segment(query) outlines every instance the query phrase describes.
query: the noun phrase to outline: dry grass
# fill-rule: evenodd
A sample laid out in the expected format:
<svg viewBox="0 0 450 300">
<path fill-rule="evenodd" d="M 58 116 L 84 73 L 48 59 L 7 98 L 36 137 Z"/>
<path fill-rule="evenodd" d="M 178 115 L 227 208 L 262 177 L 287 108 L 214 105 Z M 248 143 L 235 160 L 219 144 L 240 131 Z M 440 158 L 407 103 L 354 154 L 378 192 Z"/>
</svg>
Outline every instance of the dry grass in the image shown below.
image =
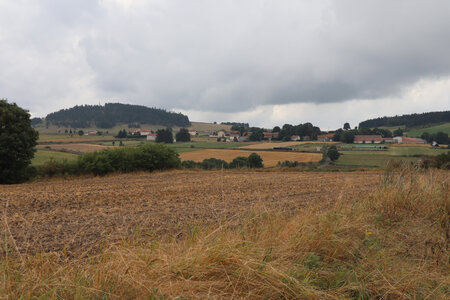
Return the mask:
<svg viewBox="0 0 450 300">
<path fill-rule="evenodd" d="M 66 150 L 84 153 L 89 152 L 99 151 L 105 149 L 109 149 L 113 148 L 113 146 L 109 146 L 93 144 L 77 143 L 70 143 L 66 144 L 61 144 L 43 145 L 39 145 L 35 148 L 40 149 L 48 149 L 49 146 L 51 148 L 49 149 L 58 150 Z"/>
<path fill-rule="evenodd" d="M 257 153 L 263 159 L 263 163 L 265 167 L 271 167 L 276 166 L 279 161 L 284 161 L 286 160 L 302 162 L 316 162 L 322 159 L 322 154 L 312 153 L 304 153 L 273 151 L 251 151 L 237 150 L 215 149 L 204 149 L 206 150 L 201 150 L 181 153 L 179 157 L 183 160 L 191 160 L 195 161 L 200 162 L 208 158 L 213 158 L 222 159 L 228 162 L 230 162 L 235 158 L 239 156 L 248 156 L 252 153 Z"/>
<path fill-rule="evenodd" d="M 139 243 L 106 244 L 101 253 L 82 259 L 62 260 L 58 254 L 23 255 L 22 260 L 14 252 L 14 247 L 6 243 L 11 252 L 1 263 L 0 294 L 10 298 L 31 297 L 75 299 L 87 298 L 106 299 L 162 299 L 185 298 L 315 299 L 446 299 L 450 296 L 449 251 L 450 226 L 448 217 L 450 212 L 448 173 L 432 172 L 421 174 L 407 171 L 400 174 L 387 174 L 377 191 L 358 201 L 337 201 L 335 205 L 327 208 L 312 204 L 294 213 L 255 211 L 235 220 L 224 221 L 218 226 L 193 226 L 176 237 L 170 235 L 160 238 L 149 236 Z"/>
</svg>

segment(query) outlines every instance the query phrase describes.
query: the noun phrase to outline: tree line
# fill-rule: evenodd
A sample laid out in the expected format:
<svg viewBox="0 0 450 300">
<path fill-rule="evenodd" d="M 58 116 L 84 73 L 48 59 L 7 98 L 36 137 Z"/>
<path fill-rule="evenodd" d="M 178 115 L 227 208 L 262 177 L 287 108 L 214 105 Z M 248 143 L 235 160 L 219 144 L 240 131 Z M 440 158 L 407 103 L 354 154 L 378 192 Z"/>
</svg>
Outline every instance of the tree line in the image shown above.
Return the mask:
<svg viewBox="0 0 450 300">
<path fill-rule="evenodd" d="M 76 128 L 86 128 L 95 126 L 101 128 L 109 128 L 113 127 L 118 123 L 137 124 L 135 123 L 169 126 L 189 126 L 190 122 L 188 117 L 180 113 L 169 112 L 163 109 L 151 108 L 143 106 L 117 103 L 107 103 L 103 106 L 99 105 L 82 105 L 48 114 L 45 119 L 50 124 L 61 126 Z"/>
<path fill-rule="evenodd" d="M 359 123 L 359 128 L 369 128 L 387 126 L 398 126 L 405 125 L 407 128 L 417 126 L 422 126 L 432 124 L 443 123 L 450 122 L 450 111 L 443 111 L 439 112 L 432 112 L 417 114 L 408 114 L 399 116 L 389 117 L 383 117 L 371 119 L 364 121 Z"/>
<path fill-rule="evenodd" d="M 293 135 L 300 136 L 302 139 L 317 140 L 317 136 L 321 134 L 320 128 L 308 122 L 309 123 L 299 124 L 297 125 L 285 124 L 280 128 L 279 126 L 275 126 L 270 132 L 277 133 L 278 133 L 278 137 L 272 137 L 273 140 L 278 140 L 289 141 Z M 233 125 L 231 129 L 239 132 L 241 136 L 245 134 L 249 136 L 249 141 L 260 141 L 264 139 L 264 132 L 269 132 L 269 131 L 265 129 L 258 127 L 246 127 L 240 124 L 236 124 L 238 125 Z"/>
</svg>

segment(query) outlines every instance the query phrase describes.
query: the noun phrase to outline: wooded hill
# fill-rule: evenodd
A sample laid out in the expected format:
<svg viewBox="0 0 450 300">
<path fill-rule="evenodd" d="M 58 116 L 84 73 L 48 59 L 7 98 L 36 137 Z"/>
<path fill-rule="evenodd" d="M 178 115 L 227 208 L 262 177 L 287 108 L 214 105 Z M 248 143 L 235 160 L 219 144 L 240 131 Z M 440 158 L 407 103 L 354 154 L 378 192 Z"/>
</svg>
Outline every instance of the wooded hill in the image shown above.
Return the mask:
<svg viewBox="0 0 450 300">
<path fill-rule="evenodd" d="M 383 117 L 372 119 L 367 120 L 359 123 L 359 128 L 370 128 L 386 126 L 386 127 L 393 126 L 399 126 L 404 125 L 408 128 L 450 122 L 450 111 L 443 111 L 439 112 L 432 112 L 417 114 L 410 114 L 398 116 L 390 117 Z"/>
<path fill-rule="evenodd" d="M 57 112 L 51 113 L 46 116 L 46 121 L 53 125 L 77 128 L 95 127 L 102 128 L 109 128 L 113 127 L 118 123 L 142 123 L 154 125 L 173 126 L 177 126 L 182 127 L 191 125 L 188 116 L 179 113 L 169 112 L 163 109 L 151 108 L 145 106 L 115 103 L 107 103 L 103 106 L 99 105 L 86 105 L 78 106 L 68 109 L 63 109 Z"/>
</svg>

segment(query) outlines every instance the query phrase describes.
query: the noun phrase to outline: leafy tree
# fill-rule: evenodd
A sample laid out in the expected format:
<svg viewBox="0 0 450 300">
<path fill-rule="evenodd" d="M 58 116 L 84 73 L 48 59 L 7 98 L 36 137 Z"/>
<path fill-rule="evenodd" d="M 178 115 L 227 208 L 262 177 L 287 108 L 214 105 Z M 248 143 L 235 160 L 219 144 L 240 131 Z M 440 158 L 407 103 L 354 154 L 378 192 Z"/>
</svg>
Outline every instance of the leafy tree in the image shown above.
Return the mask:
<svg viewBox="0 0 450 300">
<path fill-rule="evenodd" d="M 230 168 L 240 168 L 247 167 L 248 163 L 248 157 L 240 156 L 239 156 L 232 160 L 232 162 L 230 164 Z"/>
<path fill-rule="evenodd" d="M 157 130 L 156 142 L 159 143 L 173 143 L 173 137 L 172 132 L 168 129 L 161 129 Z"/>
<path fill-rule="evenodd" d="M 339 141 L 341 140 L 341 136 L 343 132 L 343 130 L 341 129 L 339 129 L 335 131 L 333 137 L 333 141 Z"/>
<path fill-rule="evenodd" d="M 448 144 L 449 142 L 449 137 L 447 133 L 441 132 L 437 132 L 434 136 L 433 134 L 433 139 L 439 144 Z"/>
<path fill-rule="evenodd" d="M 399 128 L 395 130 L 394 129 L 393 134 L 395 136 L 403 136 L 403 130 L 400 128 Z"/>
<path fill-rule="evenodd" d="M 355 132 L 350 130 L 346 130 L 348 131 L 343 131 L 340 136 L 340 141 L 344 143 L 353 143 L 354 141 Z"/>
<path fill-rule="evenodd" d="M 231 130 L 239 131 L 239 133 L 241 136 L 245 133 L 248 128 L 248 125 L 247 127 L 243 125 L 233 125 L 231 128 Z"/>
<path fill-rule="evenodd" d="M 272 131 L 273 132 L 280 132 L 281 130 L 281 128 L 279 126 L 275 126 Z"/>
<path fill-rule="evenodd" d="M 264 135 L 262 130 L 260 131 L 255 131 L 250 134 L 249 139 L 251 141 L 261 141 L 263 139 Z"/>
<path fill-rule="evenodd" d="M 425 140 L 429 143 L 433 142 L 432 141 L 432 135 L 430 133 L 426 132 L 424 132 L 421 136 L 421 138 Z"/>
<path fill-rule="evenodd" d="M 328 147 L 327 154 L 331 161 L 335 161 L 339 158 L 341 154 L 338 151 L 336 147 L 337 146 L 331 145 L 333 146 Z"/>
<path fill-rule="evenodd" d="M 79 130 L 78 133 L 79 137 L 80 136 L 84 135 L 84 131 L 83 130 Z"/>
<path fill-rule="evenodd" d="M 0 100 L 0 183 L 17 183 L 27 178 L 27 169 L 34 155 L 38 137 L 38 132 L 34 130 L 31 126 L 30 116 L 28 112 L 18 106 L 14 103 L 8 103 L 6 99 Z"/>
<path fill-rule="evenodd" d="M 262 159 L 258 154 L 254 153 L 253 153 L 248 156 L 248 167 L 251 168 L 263 168 L 263 163 L 262 165 L 263 160 Z"/>
<path fill-rule="evenodd" d="M 346 130 L 350 130 L 351 128 L 349 123 L 348 122 L 344 124 L 343 129 Z"/>
<path fill-rule="evenodd" d="M 191 137 L 189 133 L 188 129 L 184 128 L 181 128 L 179 132 L 177 132 L 176 137 L 176 141 L 179 142 L 189 142 L 191 139 Z"/>
</svg>

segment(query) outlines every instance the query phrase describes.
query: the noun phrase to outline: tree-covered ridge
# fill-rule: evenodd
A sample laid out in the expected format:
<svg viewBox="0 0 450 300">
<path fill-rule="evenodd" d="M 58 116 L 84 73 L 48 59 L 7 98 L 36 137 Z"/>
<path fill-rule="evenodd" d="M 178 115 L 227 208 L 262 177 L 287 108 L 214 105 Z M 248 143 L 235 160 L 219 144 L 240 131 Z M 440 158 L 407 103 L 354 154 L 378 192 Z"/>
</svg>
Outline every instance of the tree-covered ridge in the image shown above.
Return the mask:
<svg viewBox="0 0 450 300">
<path fill-rule="evenodd" d="M 188 116 L 179 113 L 169 112 L 163 109 L 151 108 L 145 106 L 115 103 L 107 103 L 103 106 L 99 105 L 84 105 L 78 106 L 68 109 L 63 109 L 57 112 L 51 113 L 46 116 L 47 121 L 55 125 L 77 128 L 95 127 L 106 128 L 110 128 L 114 126 L 118 123 L 142 123 L 155 125 L 174 126 L 178 126 L 182 127 L 191 125 Z"/>
<path fill-rule="evenodd" d="M 412 114 L 390 117 L 383 117 L 367 120 L 360 123 L 359 126 L 361 128 L 369 128 L 385 126 L 397 126 L 404 125 L 407 127 L 421 126 L 426 125 L 433 124 L 450 122 L 450 111 L 443 111 L 439 112 L 432 112 L 417 114 Z"/>
</svg>

